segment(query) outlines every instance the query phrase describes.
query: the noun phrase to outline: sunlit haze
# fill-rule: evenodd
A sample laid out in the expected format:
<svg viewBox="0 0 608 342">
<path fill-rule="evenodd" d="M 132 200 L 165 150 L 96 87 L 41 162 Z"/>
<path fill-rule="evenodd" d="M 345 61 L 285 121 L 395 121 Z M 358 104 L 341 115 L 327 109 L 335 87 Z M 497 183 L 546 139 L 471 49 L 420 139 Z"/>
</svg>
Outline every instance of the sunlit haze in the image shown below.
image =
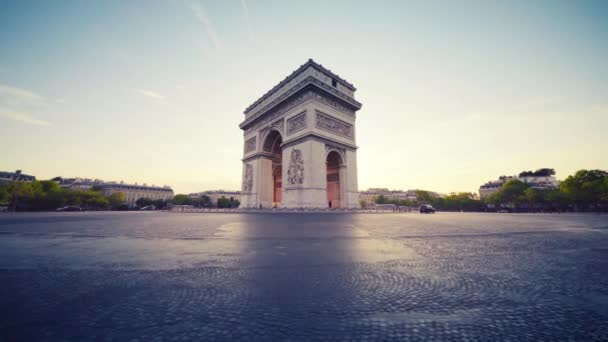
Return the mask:
<svg viewBox="0 0 608 342">
<path fill-rule="evenodd" d="M 0 171 L 20 169 L 43 180 L 57 176 L 91 178 L 172 186 L 176 193 L 241 188 L 243 133 L 239 127 L 245 108 L 310 58 L 357 86 L 356 99 L 364 105 L 357 115 L 357 132 L 359 189 L 386 187 L 393 189 L 426 189 L 446 193 L 454 191 L 476 191 L 480 184 L 502 175 L 546 167 L 555 169 L 559 180 L 581 168 L 608 169 L 608 1 L 524 1 L 514 2 L 460 1 L 252 1 L 0 1 Z"/>
</svg>

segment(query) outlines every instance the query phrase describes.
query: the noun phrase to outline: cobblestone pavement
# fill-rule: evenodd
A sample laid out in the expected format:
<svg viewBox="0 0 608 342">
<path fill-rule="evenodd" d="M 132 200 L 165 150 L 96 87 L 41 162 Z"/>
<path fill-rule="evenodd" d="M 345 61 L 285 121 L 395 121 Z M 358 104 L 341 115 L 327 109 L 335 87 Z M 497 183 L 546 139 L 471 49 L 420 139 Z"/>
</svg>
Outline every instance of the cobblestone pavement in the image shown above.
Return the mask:
<svg viewBox="0 0 608 342">
<path fill-rule="evenodd" d="M 179 214 L 147 212 L 143 213 L 76 213 L 0 214 L 0 341 L 52 340 L 224 341 L 228 340 L 303 341 L 321 340 L 480 341 L 608 341 L 608 215 L 544 215 L 439 213 L 435 215 L 405 214 L 369 215 L 265 214 Z"/>
</svg>

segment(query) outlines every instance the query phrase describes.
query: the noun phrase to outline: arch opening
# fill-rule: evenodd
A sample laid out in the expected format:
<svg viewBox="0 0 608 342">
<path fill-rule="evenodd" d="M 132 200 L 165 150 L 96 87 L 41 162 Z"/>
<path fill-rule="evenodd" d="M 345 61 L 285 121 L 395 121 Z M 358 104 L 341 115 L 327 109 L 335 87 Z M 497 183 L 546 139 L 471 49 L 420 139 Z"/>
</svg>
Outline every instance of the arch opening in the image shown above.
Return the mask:
<svg viewBox="0 0 608 342">
<path fill-rule="evenodd" d="M 342 207 L 342 197 L 341 193 L 344 187 L 342 184 L 344 176 L 342 169 L 344 168 L 342 156 L 337 151 L 332 151 L 326 156 L 327 201 L 329 208 L 338 208 Z"/>
<path fill-rule="evenodd" d="M 274 130 L 267 135 L 263 145 L 264 152 L 271 153 L 269 157 L 270 161 L 268 168 L 267 174 L 265 177 L 268 183 L 266 194 L 263 194 L 262 202 L 273 207 L 279 207 L 282 199 L 282 136 L 278 131 Z"/>
</svg>

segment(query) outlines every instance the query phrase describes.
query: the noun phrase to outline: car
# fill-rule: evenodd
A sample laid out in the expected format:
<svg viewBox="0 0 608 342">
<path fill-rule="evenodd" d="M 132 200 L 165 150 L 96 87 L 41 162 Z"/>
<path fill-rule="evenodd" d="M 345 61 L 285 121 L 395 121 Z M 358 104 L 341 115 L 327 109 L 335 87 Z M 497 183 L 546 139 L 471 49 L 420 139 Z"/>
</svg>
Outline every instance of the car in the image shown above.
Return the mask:
<svg viewBox="0 0 608 342">
<path fill-rule="evenodd" d="M 156 209 L 157 208 L 153 205 L 147 205 L 149 206 L 145 206 L 141 208 L 140 209 L 140 210 L 147 211 L 151 211 Z"/>
<path fill-rule="evenodd" d="M 419 211 L 421 213 L 435 213 L 435 209 L 430 205 L 426 204 L 420 206 Z"/>
<path fill-rule="evenodd" d="M 8 211 L 8 207 L 6 206 L 0 206 L 0 212 L 6 212 Z"/>
<path fill-rule="evenodd" d="M 56 211 L 61 212 L 69 212 L 82 211 L 82 209 L 80 207 L 76 206 L 67 206 L 63 207 L 56 209 Z"/>
</svg>

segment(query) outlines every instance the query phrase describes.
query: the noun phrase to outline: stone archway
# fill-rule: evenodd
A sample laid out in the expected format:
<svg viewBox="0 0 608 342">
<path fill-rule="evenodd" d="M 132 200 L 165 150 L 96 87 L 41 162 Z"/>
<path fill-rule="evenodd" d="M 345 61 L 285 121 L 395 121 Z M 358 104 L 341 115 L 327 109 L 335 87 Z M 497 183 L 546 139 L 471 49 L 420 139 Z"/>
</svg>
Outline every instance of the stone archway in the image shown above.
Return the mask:
<svg viewBox="0 0 608 342">
<path fill-rule="evenodd" d="M 330 151 L 326 157 L 326 171 L 327 193 L 327 202 L 329 208 L 342 208 L 346 202 L 345 195 L 345 176 L 344 171 L 345 167 L 344 163 L 344 159 L 340 153 L 336 151 Z"/>
<path fill-rule="evenodd" d="M 267 185 L 262 190 L 261 197 L 263 206 L 279 207 L 281 203 L 282 199 L 282 135 L 276 130 L 271 130 L 266 136 L 263 143 L 263 150 L 267 155 L 270 162 L 269 167 L 265 169 L 265 174 L 262 175 Z"/>
<path fill-rule="evenodd" d="M 309 60 L 250 105 L 244 111 L 244 120 L 238 125 L 243 131 L 243 158 L 241 203 L 243 208 L 270 208 L 274 206 L 282 208 L 328 208 L 330 198 L 333 207 L 344 208 L 359 208 L 357 175 L 356 114 L 363 105 L 355 99 L 356 87 L 316 62 Z M 330 189 L 328 198 L 328 183 Z M 329 184 L 327 177 L 329 170 Z"/>
</svg>

